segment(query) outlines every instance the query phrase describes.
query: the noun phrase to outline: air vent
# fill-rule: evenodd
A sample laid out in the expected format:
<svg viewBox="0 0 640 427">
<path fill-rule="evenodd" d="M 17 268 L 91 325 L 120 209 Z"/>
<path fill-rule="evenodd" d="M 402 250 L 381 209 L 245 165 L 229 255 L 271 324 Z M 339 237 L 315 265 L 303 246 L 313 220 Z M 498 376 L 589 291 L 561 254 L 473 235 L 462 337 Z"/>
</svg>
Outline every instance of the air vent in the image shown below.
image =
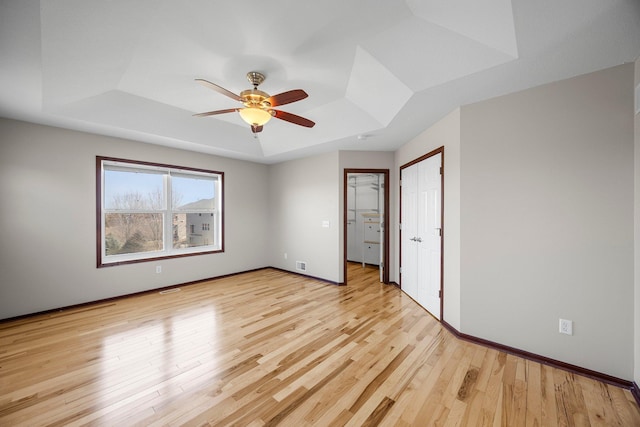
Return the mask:
<svg viewBox="0 0 640 427">
<path fill-rule="evenodd" d="M 296 269 L 300 271 L 306 271 L 306 262 L 300 261 L 296 261 Z"/>
</svg>

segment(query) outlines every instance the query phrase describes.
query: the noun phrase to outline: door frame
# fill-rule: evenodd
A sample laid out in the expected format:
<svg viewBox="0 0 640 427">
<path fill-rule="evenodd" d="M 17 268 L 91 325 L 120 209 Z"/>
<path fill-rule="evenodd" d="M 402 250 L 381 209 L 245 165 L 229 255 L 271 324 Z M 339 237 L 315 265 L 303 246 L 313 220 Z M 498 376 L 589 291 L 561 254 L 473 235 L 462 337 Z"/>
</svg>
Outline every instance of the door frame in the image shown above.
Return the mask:
<svg viewBox="0 0 640 427">
<path fill-rule="evenodd" d="M 384 174 L 384 180 L 383 203 L 384 213 L 381 224 L 383 227 L 384 232 L 383 247 L 383 284 L 389 284 L 389 245 L 390 247 L 389 228 L 390 182 L 390 169 L 345 168 L 343 174 L 343 283 L 347 286 L 347 236 L 348 190 L 348 174 L 352 173 L 375 174 Z"/>
<path fill-rule="evenodd" d="M 402 217 L 402 170 L 438 154 L 441 154 L 441 162 L 440 166 L 441 170 L 440 178 L 441 190 L 441 216 L 440 220 L 441 230 L 440 253 L 440 322 L 444 321 L 444 299 L 445 295 L 444 286 L 444 248 L 445 232 L 444 209 L 445 190 L 444 185 L 445 168 L 444 165 L 444 145 L 431 151 L 426 154 L 400 166 L 399 171 L 399 187 L 398 191 L 399 197 L 399 222 L 400 224 L 398 246 L 399 258 L 399 285 L 401 290 L 402 288 L 402 237 L 402 229 L 401 225 Z"/>
</svg>

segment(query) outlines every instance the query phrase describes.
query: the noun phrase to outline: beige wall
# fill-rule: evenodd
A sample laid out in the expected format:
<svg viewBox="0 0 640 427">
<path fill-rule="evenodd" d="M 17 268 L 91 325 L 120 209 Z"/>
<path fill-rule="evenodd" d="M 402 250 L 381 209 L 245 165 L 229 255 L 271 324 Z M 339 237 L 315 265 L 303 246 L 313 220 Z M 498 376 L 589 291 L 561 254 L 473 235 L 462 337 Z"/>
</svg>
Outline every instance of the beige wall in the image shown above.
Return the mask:
<svg viewBox="0 0 640 427">
<path fill-rule="evenodd" d="M 633 127 L 632 102 L 633 63 L 462 107 L 461 113 L 461 332 L 625 379 L 633 378 L 634 305 L 633 267 Z M 559 318 L 574 320 L 574 336 L 558 334 Z"/>
<path fill-rule="evenodd" d="M 262 165 L 130 141 L 4 119 L 0 119 L 0 193 L 3 197 L 0 210 L 0 319 L 56 308 L 262 267 L 269 265 L 267 233 L 268 167 Z M 223 171 L 225 175 L 225 253 L 213 254 L 96 269 L 95 159 L 96 155 L 116 157 Z M 155 265 L 162 265 L 162 274 L 155 274 Z"/>
<path fill-rule="evenodd" d="M 634 115 L 634 209 L 634 287 L 634 309 L 635 307 L 634 320 L 634 380 L 636 384 L 640 384 L 640 113 Z M 634 91 L 636 87 L 640 87 L 640 58 L 635 62 Z M 636 99 L 636 104 L 633 109 L 640 107 L 640 99 Z"/>
<path fill-rule="evenodd" d="M 269 255 L 270 265 L 290 271 L 296 271 L 296 261 L 303 261 L 307 263 L 307 270 L 305 274 L 335 282 L 340 282 L 341 274 L 339 249 L 341 245 L 339 240 L 340 230 L 339 190 L 340 175 L 338 167 L 338 152 L 329 153 L 273 165 L 269 168 L 269 199 L 270 203 L 269 218 Z M 329 227 L 323 227 L 323 221 L 329 221 Z"/>
<path fill-rule="evenodd" d="M 444 262 L 443 275 L 444 299 L 443 319 L 456 329 L 460 329 L 460 172 L 461 168 L 460 145 L 460 109 L 456 109 L 408 143 L 397 150 L 395 154 L 395 168 L 392 177 L 394 183 L 399 183 L 399 168 L 403 165 L 428 153 L 440 147 L 444 147 L 444 245 L 443 258 Z M 394 207 L 393 211 L 397 219 L 394 225 L 394 253 L 399 254 L 399 192 L 394 193 Z M 395 256 L 394 261 L 395 282 L 400 283 L 398 272 L 399 257 Z"/>
</svg>

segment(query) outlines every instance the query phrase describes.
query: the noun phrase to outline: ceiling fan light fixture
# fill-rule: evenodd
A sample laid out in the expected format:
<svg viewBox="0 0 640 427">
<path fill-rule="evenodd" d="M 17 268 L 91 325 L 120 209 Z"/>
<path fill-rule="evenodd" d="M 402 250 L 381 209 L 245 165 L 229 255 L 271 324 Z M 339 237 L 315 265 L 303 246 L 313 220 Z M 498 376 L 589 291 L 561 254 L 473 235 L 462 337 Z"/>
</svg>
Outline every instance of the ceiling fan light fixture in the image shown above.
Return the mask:
<svg viewBox="0 0 640 427">
<path fill-rule="evenodd" d="M 248 124 L 254 126 L 262 126 L 268 122 L 273 116 L 267 111 L 256 107 L 248 107 L 239 110 L 239 113 L 242 119 Z"/>
<path fill-rule="evenodd" d="M 238 95 L 220 86 L 203 79 L 195 79 L 198 83 L 243 104 L 244 108 L 234 108 L 218 110 L 195 114 L 194 116 L 200 117 L 211 116 L 233 112 L 238 112 L 243 120 L 252 127 L 251 129 L 254 134 L 261 132 L 263 127 L 272 117 L 301 126 L 311 128 L 316 124 L 313 121 L 297 115 L 273 108 L 299 101 L 308 97 L 308 95 L 303 89 L 295 89 L 280 93 L 272 96 L 258 89 L 258 85 L 264 81 L 265 76 L 257 72 L 248 72 L 247 77 L 254 87 L 243 91 Z"/>
</svg>

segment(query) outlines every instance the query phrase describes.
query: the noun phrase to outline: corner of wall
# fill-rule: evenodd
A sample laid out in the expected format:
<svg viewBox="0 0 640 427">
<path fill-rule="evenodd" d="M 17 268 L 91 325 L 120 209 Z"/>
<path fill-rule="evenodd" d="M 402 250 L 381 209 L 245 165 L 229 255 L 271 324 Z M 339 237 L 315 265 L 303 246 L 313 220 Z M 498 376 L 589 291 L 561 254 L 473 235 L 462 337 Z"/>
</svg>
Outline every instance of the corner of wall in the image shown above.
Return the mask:
<svg viewBox="0 0 640 427">
<path fill-rule="evenodd" d="M 340 283 L 339 253 L 335 250 L 339 245 L 340 178 L 339 173 L 339 154 L 337 151 L 276 164 L 269 166 L 269 209 L 270 227 L 269 234 L 271 266 L 296 273 L 296 261 L 305 262 L 307 267 L 305 274 L 333 282 Z"/>
<path fill-rule="evenodd" d="M 634 380 L 636 384 L 640 384 L 640 115 L 637 111 L 640 106 L 640 57 L 635 61 L 634 78 L 634 93 L 635 97 L 634 114 Z"/>
<path fill-rule="evenodd" d="M 460 199 L 461 109 L 457 107 L 425 131 L 398 149 L 395 153 L 395 168 L 392 174 L 393 182 L 399 183 L 399 167 L 440 147 L 444 147 L 444 248 L 443 256 L 444 266 L 442 273 L 444 282 L 444 301 L 443 319 L 450 325 L 459 330 L 461 317 L 460 304 L 461 299 L 460 290 Z M 394 216 L 398 219 L 393 223 L 394 240 L 391 242 L 396 254 L 400 253 L 399 231 L 400 213 L 399 195 L 397 191 L 392 199 Z M 399 272 L 399 255 L 393 259 L 394 263 L 393 271 Z M 390 280 L 400 283 L 399 273 Z"/>
</svg>

